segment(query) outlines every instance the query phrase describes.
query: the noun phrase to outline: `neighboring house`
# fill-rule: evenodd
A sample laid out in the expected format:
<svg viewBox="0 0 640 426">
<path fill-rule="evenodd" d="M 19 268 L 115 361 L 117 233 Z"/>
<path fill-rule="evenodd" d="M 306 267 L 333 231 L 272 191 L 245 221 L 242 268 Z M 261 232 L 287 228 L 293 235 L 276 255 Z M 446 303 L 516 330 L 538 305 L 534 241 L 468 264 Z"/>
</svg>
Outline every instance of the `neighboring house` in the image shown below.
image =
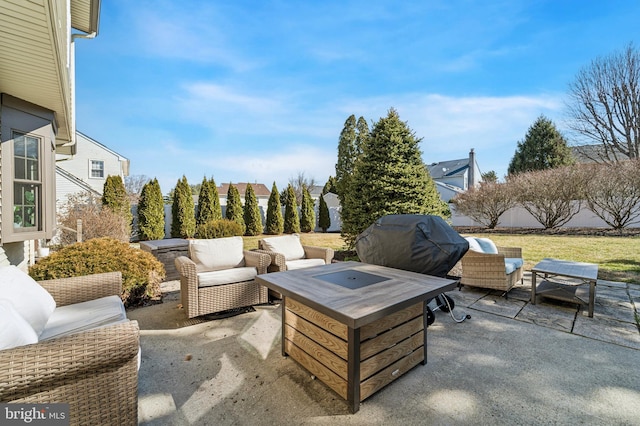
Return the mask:
<svg viewBox="0 0 640 426">
<path fill-rule="evenodd" d="M 629 157 L 617 151 L 611 151 L 607 152 L 605 144 L 592 144 L 590 145 L 582 145 L 570 147 L 573 156 L 578 163 L 610 163 L 612 160 L 617 161 L 629 160 Z"/>
<path fill-rule="evenodd" d="M 271 193 L 265 184 L 258 183 L 250 183 L 256 195 L 258 206 L 262 208 L 266 212 L 268 205 L 268 201 Z M 227 196 L 229 188 L 229 184 L 223 184 L 217 188 L 221 206 L 227 206 Z M 231 183 L 238 191 L 240 195 L 242 206 L 245 202 L 244 198 L 248 183 Z"/>
<path fill-rule="evenodd" d="M 50 0 L 28 1 L 0 0 L 0 106 L 0 202 L 0 265 L 16 265 L 24 269 L 34 262 L 35 241 L 52 237 L 56 223 L 55 218 L 56 199 L 55 154 L 75 154 L 75 87 L 74 74 L 75 66 L 74 43 L 78 37 L 89 38 L 97 35 L 101 0 Z"/>
<path fill-rule="evenodd" d="M 475 151 L 471 149 L 468 158 L 433 163 L 427 166 L 431 177 L 435 181 L 437 189 L 443 201 L 448 202 L 457 194 L 465 191 L 471 187 L 478 185 L 481 180 L 479 169 L 475 157 Z"/>
<path fill-rule="evenodd" d="M 58 155 L 56 165 L 56 196 L 59 207 L 64 203 L 68 196 L 76 193 L 88 191 L 98 196 L 102 196 L 104 186 L 107 176 L 119 176 L 123 179 L 129 175 L 129 160 L 95 140 L 80 132 L 76 131 L 76 154 L 71 156 Z"/>
</svg>

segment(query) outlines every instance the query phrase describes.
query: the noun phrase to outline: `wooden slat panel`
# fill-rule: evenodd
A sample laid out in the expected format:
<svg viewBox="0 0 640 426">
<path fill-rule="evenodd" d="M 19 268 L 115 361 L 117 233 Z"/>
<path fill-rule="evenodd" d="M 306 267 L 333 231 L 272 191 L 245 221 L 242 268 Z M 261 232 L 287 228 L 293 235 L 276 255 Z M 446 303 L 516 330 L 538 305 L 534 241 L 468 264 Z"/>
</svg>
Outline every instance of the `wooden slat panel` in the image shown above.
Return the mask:
<svg viewBox="0 0 640 426">
<path fill-rule="evenodd" d="M 285 323 L 297 330 L 327 349 L 346 360 L 348 357 L 348 346 L 347 342 L 302 318 L 289 310 L 285 310 Z"/>
<path fill-rule="evenodd" d="M 309 307 L 298 301 L 287 298 L 286 301 L 286 308 L 297 314 L 297 315 L 345 340 L 347 340 L 348 332 L 347 326 Z"/>
<path fill-rule="evenodd" d="M 344 379 L 347 380 L 348 376 L 347 361 L 341 358 L 307 337 L 290 326 L 285 326 L 285 338 L 289 340 L 298 347 L 327 367 Z"/>
<path fill-rule="evenodd" d="M 423 314 L 423 303 L 419 303 L 410 307 L 394 313 L 366 325 L 361 328 L 361 341 L 374 337 L 379 334 L 398 325 L 408 321 Z"/>
<path fill-rule="evenodd" d="M 341 378 L 336 374 L 321 364 L 292 343 L 291 341 L 285 339 L 285 351 L 295 360 L 303 366 L 303 367 L 337 393 L 342 399 L 347 399 L 347 381 Z"/>
<path fill-rule="evenodd" d="M 424 345 L 424 332 L 420 332 L 392 347 L 362 362 L 360 368 L 360 379 L 363 381 L 372 375 L 402 358 L 410 354 L 417 349 Z"/>
<path fill-rule="evenodd" d="M 403 340 L 422 330 L 423 330 L 423 318 L 420 316 L 391 330 L 381 334 L 374 338 L 366 341 L 361 344 L 361 360 L 363 361 L 381 351 L 394 345 L 398 342 Z"/>
<path fill-rule="evenodd" d="M 360 401 L 364 400 L 391 382 L 404 374 L 424 359 L 424 346 L 422 346 L 410 355 L 402 359 L 363 382 L 361 383 L 360 390 Z"/>
</svg>

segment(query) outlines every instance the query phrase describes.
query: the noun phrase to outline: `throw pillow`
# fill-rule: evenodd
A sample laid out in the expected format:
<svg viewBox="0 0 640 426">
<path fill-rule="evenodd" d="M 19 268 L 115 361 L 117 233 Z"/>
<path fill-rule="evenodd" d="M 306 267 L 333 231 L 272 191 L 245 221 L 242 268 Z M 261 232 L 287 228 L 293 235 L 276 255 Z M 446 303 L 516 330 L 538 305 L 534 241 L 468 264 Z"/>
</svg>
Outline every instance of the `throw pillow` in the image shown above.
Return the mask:
<svg viewBox="0 0 640 426">
<path fill-rule="evenodd" d="M 243 240 L 242 237 L 228 237 L 226 238 L 189 240 L 189 256 L 196 264 L 198 271 L 210 271 L 244 266 Z"/>
<path fill-rule="evenodd" d="M 286 261 L 301 259 L 305 257 L 305 253 L 300 240 L 300 236 L 297 234 L 293 234 L 289 235 L 262 239 L 263 247 L 265 250 L 278 253 L 283 254 Z"/>
<path fill-rule="evenodd" d="M 0 323 L 3 327 L 0 327 L 0 350 L 8 349 L 29 344 L 33 344 L 38 342 L 38 337 L 31 326 L 18 312 L 11 301 L 7 300 L 0 300 Z"/>
<path fill-rule="evenodd" d="M 471 250 L 477 252 L 484 253 L 484 252 L 475 237 L 465 237 L 469 244 L 469 250 Z"/>
<path fill-rule="evenodd" d="M 483 252 L 489 254 L 498 254 L 498 250 L 494 242 L 491 240 L 487 238 L 476 238 L 476 240 L 480 246 Z"/>
<path fill-rule="evenodd" d="M 31 326 L 38 337 L 43 330 L 49 318 L 55 309 L 56 305 L 55 301 L 49 293 L 26 273 L 15 266 L 0 267 L 0 298 L 11 301 L 16 310 Z"/>
</svg>

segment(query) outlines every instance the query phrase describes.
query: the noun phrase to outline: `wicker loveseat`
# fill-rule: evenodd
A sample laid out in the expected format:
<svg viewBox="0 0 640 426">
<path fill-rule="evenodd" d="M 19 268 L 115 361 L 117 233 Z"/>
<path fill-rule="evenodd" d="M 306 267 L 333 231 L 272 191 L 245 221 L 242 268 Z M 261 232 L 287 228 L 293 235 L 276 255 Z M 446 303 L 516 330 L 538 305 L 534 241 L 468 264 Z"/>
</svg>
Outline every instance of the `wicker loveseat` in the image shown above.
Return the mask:
<svg viewBox="0 0 640 426">
<path fill-rule="evenodd" d="M 122 278 L 119 272 L 43 281 L 38 282 L 55 300 L 55 310 L 47 320 L 42 317 L 37 320 L 56 323 L 45 325 L 41 333 L 36 333 L 27 320 L 19 314 L 21 310 L 4 292 L 7 288 L 7 279 L 0 271 L 0 312 L 4 328 L 0 333 L 4 350 L 0 350 L 0 402 L 27 403 L 69 403 L 69 420 L 71 425 L 136 425 L 138 417 L 137 391 L 139 358 L 139 331 L 137 322 L 128 320 L 119 313 L 110 326 L 107 322 L 111 314 L 103 315 L 110 306 L 116 306 L 115 296 L 119 300 L 122 290 Z M 90 328 L 85 324 L 64 324 L 64 318 L 78 318 L 84 315 L 102 323 L 96 328 Z M 34 306 L 37 298 L 23 292 L 17 300 L 19 306 L 23 302 Z M 102 308 L 81 312 L 88 302 L 90 307 L 95 300 Z M 12 338 L 14 343 L 28 343 L 15 346 L 11 345 Z"/>
<path fill-rule="evenodd" d="M 243 239 L 239 236 L 226 238 L 189 240 L 188 256 L 180 256 L 175 259 L 175 265 L 180 276 L 181 290 L 181 301 L 188 318 L 238 308 L 264 303 L 268 303 L 268 289 L 255 281 L 256 275 L 266 273 L 271 260 L 268 255 L 254 251 L 243 250 Z"/>
<path fill-rule="evenodd" d="M 461 258 L 462 273 L 460 283 L 462 285 L 500 290 L 506 293 L 519 281 L 523 280 L 523 261 L 521 248 L 515 247 L 496 247 L 491 240 L 485 238 L 465 237 L 469 243 L 469 251 Z"/>
</svg>

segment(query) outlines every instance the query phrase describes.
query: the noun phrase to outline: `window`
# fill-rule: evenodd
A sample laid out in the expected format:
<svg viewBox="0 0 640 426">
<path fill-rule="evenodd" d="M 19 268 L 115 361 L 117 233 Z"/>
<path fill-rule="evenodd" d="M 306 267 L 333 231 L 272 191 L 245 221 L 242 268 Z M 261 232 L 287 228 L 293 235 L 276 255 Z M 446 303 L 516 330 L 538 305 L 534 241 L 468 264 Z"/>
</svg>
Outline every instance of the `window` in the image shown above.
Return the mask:
<svg viewBox="0 0 640 426">
<path fill-rule="evenodd" d="M 41 230 L 42 181 L 41 176 L 41 148 L 42 142 L 40 138 L 29 135 L 14 132 L 13 136 L 14 142 L 14 174 L 13 193 L 14 197 L 13 210 L 13 221 L 14 231 L 33 231 Z"/>
<path fill-rule="evenodd" d="M 90 160 L 90 177 L 93 178 L 104 178 L 104 161 L 98 160 Z"/>
</svg>

